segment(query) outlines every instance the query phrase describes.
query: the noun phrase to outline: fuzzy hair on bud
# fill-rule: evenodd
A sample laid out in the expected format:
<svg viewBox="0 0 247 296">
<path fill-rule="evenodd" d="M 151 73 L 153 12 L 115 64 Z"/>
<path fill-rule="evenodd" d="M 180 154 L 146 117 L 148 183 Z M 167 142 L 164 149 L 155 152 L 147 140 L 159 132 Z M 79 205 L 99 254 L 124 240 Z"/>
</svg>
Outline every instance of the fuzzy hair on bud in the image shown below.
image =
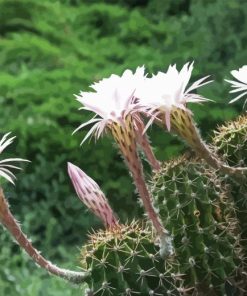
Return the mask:
<svg viewBox="0 0 247 296">
<path fill-rule="evenodd" d="M 103 221 L 104 225 L 108 228 L 112 228 L 119 224 L 104 194 L 96 182 L 82 171 L 80 168 L 76 166 L 71 163 L 68 163 L 68 173 L 77 194 L 80 200 L 97 216 Z"/>
</svg>

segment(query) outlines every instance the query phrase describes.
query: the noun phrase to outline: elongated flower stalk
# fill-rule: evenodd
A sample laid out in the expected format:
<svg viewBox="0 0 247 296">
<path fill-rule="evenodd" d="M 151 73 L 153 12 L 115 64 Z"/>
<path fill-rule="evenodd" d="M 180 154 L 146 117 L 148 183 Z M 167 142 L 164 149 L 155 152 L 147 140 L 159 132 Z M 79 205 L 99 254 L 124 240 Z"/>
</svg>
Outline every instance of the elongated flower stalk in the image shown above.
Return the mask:
<svg viewBox="0 0 247 296">
<path fill-rule="evenodd" d="M 126 161 L 127 166 L 132 174 L 135 184 L 142 199 L 145 208 L 148 214 L 150 219 L 153 223 L 155 228 L 159 234 L 163 234 L 164 229 L 161 223 L 158 218 L 157 214 L 154 210 L 152 203 L 151 197 L 146 186 L 143 174 L 143 170 L 142 165 L 138 156 L 135 138 L 135 133 L 132 120 L 130 115 L 127 116 L 123 125 L 117 123 L 113 123 L 110 127 L 111 132 L 121 151 Z"/>
<path fill-rule="evenodd" d="M 137 155 L 136 138 L 133 122 L 139 119 L 139 113 L 140 108 L 136 109 L 135 96 L 135 90 L 142 84 L 145 77 L 144 74 L 144 67 L 138 68 L 134 74 L 130 70 L 126 70 L 121 77 L 116 75 L 111 75 L 108 79 L 104 79 L 97 83 L 91 86 L 96 92 L 81 92 L 79 96 L 77 96 L 77 100 L 85 106 L 80 109 L 92 111 L 96 114 L 91 120 L 79 126 L 76 130 L 80 129 L 89 124 L 94 124 L 85 137 L 82 143 L 94 133 L 97 139 L 106 129 L 111 132 L 125 158 L 127 165 L 133 177 L 136 186 L 143 202 L 144 207 L 158 234 L 161 238 L 162 242 L 162 247 L 166 242 L 167 232 L 163 227 L 153 207 L 151 197 L 144 180 L 142 165 Z M 169 244 L 170 240 L 167 239 L 167 247 L 170 248 Z M 95 118 L 98 114 L 99 118 Z"/>
<path fill-rule="evenodd" d="M 163 259 L 173 254 L 172 240 L 167 231 L 163 226 L 161 222 L 157 213 L 154 209 L 151 196 L 147 188 L 144 177 L 142 165 L 137 153 L 137 150 L 135 136 L 135 131 L 133 125 L 133 121 L 130 115 L 127 116 L 123 125 L 116 123 L 112 124 L 110 128 L 111 132 L 121 151 L 126 161 L 126 163 L 131 173 L 136 187 L 139 193 L 146 211 L 150 220 L 151 220 L 156 231 L 159 237 L 158 241 L 160 248 L 160 254 Z"/>
<path fill-rule="evenodd" d="M 140 119 L 139 120 L 135 120 L 134 123 L 134 125 L 135 137 L 138 143 L 144 152 L 146 156 L 149 163 L 153 169 L 153 170 L 158 171 L 162 168 L 161 167 L 160 163 L 156 158 L 154 154 L 148 138 L 146 134 L 145 132 L 144 134 L 145 128 L 143 121 Z"/>
<path fill-rule="evenodd" d="M 42 256 L 38 250 L 34 248 L 31 242 L 27 237 L 22 231 L 20 226 L 10 211 L 9 206 L 6 200 L 2 189 L 0 187 L 0 222 L 10 233 L 14 238 L 20 247 L 24 249 L 28 255 L 32 258 L 33 261 L 50 273 L 57 276 L 69 281 L 73 283 L 79 284 L 85 281 L 86 277 L 89 276 L 89 273 L 71 271 L 69 270 L 60 268 L 50 262 Z"/>
<path fill-rule="evenodd" d="M 247 168 L 233 168 L 222 162 L 219 158 L 207 145 L 202 139 L 193 119 L 191 111 L 187 108 L 186 104 L 190 102 L 195 102 L 199 103 L 209 100 L 197 94 L 191 93 L 195 89 L 211 82 L 212 81 L 206 81 L 207 77 L 202 78 L 195 82 L 186 90 L 186 87 L 189 81 L 193 67 L 193 63 L 186 63 L 180 72 L 178 72 L 175 65 L 169 67 L 167 73 L 159 72 L 151 78 L 146 78 L 142 87 L 137 90 L 140 106 L 146 106 L 148 110 L 154 114 L 151 118 L 149 124 L 153 121 L 165 127 L 170 131 L 172 131 L 185 140 L 196 153 L 208 163 L 208 164 L 224 173 L 233 176 L 236 180 L 241 181 L 246 180 Z"/>
<path fill-rule="evenodd" d="M 101 190 L 96 182 L 88 176 L 78 167 L 72 164 L 73 163 L 68 163 L 68 173 L 78 196 L 81 201 L 97 216 L 102 220 L 106 228 L 115 229 L 113 228 L 118 228 L 119 224 L 104 194 Z"/>
<path fill-rule="evenodd" d="M 237 70 L 235 70 L 231 71 L 232 76 L 237 79 L 237 81 L 231 80 L 225 80 L 230 83 L 232 88 L 234 88 L 229 92 L 231 93 L 235 93 L 240 92 L 240 93 L 236 98 L 232 99 L 229 103 L 231 103 L 235 102 L 241 98 L 245 96 L 247 97 L 247 69 L 247 65 L 245 65 Z M 245 106 L 247 102 L 247 98 L 245 100 L 244 106 Z"/>
</svg>

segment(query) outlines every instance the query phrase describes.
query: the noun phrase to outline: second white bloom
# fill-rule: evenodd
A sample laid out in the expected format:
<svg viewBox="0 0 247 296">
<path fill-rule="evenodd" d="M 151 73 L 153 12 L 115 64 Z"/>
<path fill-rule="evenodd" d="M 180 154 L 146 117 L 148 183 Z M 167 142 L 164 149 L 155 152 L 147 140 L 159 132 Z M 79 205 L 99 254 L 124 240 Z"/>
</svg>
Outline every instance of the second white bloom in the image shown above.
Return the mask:
<svg viewBox="0 0 247 296">
<path fill-rule="evenodd" d="M 186 63 L 183 67 L 180 72 L 177 70 L 176 65 L 170 65 L 167 72 L 159 72 L 155 75 L 150 78 L 146 78 L 142 87 L 137 90 L 136 95 L 139 99 L 139 104 L 148 108 L 152 111 L 158 111 L 165 112 L 166 124 L 168 130 L 170 130 L 170 116 L 172 108 L 176 107 L 184 110 L 189 111 L 186 106 L 186 103 L 191 102 L 201 102 L 209 100 L 193 92 L 195 89 L 200 87 L 211 82 L 212 81 L 205 81 L 209 76 L 204 77 L 200 79 L 195 82 L 188 88 L 187 88 L 191 75 L 193 68 L 193 63 Z"/>
</svg>

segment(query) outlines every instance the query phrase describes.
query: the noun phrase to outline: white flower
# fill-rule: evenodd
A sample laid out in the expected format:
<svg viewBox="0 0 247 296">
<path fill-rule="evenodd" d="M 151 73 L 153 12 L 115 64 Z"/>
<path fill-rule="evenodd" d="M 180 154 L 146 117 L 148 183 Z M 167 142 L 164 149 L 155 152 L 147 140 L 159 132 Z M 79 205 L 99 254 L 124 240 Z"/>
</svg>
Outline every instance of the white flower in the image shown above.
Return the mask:
<svg viewBox="0 0 247 296">
<path fill-rule="evenodd" d="M 13 184 L 14 184 L 15 175 L 9 170 L 12 169 L 20 169 L 20 168 L 14 165 L 12 165 L 12 163 L 18 161 L 16 162 L 23 161 L 29 161 L 24 159 L 18 158 L 10 158 L 6 159 L 0 160 L 0 177 L 2 177 Z M 5 149 L 5 148 L 11 144 L 15 138 L 15 137 L 8 138 L 8 136 L 11 134 L 9 133 L 8 133 L 4 135 L 0 141 L 0 156 Z"/>
<path fill-rule="evenodd" d="M 107 125 L 116 122 L 122 124 L 126 116 L 131 113 L 134 113 L 136 105 L 134 101 L 135 97 L 134 95 L 137 88 L 143 83 L 144 77 L 144 67 L 137 67 L 135 74 L 130 70 L 125 70 L 121 77 L 114 74 L 90 86 L 96 92 L 82 92 L 76 97 L 79 102 L 85 106 L 79 109 L 93 111 L 96 115 L 92 119 L 80 125 L 74 132 L 90 124 L 94 124 L 87 134 L 82 143 L 94 133 L 97 139 L 101 135 Z"/>
<path fill-rule="evenodd" d="M 236 70 L 231 71 L 232 76 L 238 80 L 239 81 L 229 80 L 225 80 L 230 83 L 233 89 L 229 92 L 232 93 L 243 92 L 235 98 L 230 101 L 230 103 L 232 103 L 238 100 L 245 95 L 247 95 L 247 65 L 246 65 Z"/>
<path fill-rule="evenodd" d="M 209 100 L 200 95 L 190 92 L 202 86 L 211 82 L 212 81 L 205 81 L 209 76 L 204 77 L 200 79 L 193 83 L 190 87 L 186 89 L 190 79 L 193 68 L 193 62 L 191 63 L 186 63 L 183 67 L 180 72 L 177 70 L 176 65 L 170 65 L 166 73 L 162 72 L 158 72 L 157 74 L 150 78 L 146 78 L 143 85 L 136 91 L 136 95 L 139 99 L 139 105 L 148 107 L 152 111 L 164 111 L 166 115 L 166 124 L 169 131 L 170 129 L 170 113 L 173 107 L 180 108 L 189 111 L 186 107 L 186 103 L 191 102 L 201 102 Z"/>
</svg>

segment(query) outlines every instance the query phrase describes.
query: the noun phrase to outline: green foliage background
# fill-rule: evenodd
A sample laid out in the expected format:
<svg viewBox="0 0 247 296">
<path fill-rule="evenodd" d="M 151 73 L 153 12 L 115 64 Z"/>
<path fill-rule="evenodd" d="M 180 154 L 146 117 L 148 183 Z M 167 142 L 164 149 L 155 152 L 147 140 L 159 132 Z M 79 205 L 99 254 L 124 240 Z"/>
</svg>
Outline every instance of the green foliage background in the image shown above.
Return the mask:
<svg viewBox="0 0 247 296">
<path fill-rule="evenodd" d="M 213 101 L 202 106 L 191 106 L 204 137 L 209 136 L 210 130 L 223 121 L 232 118 L 241 112 L 241 104 L 226 105 L 230 98 L 228 92 L 230 87 L 222 80 L 230 77 L 229 71 L 247 63 L 247 2 L 243 0 L 121 0 L 117 1 L 81 0 L 40 1 L 32 0 L 0 0 L 0 121 L 1 135 L 12 130 L 17 139 L 9 151 L 10 155 L 26 158 L 33 161 L 24 168 L 25 172 L 18 174 L 18 181 L 15 188 L 5 185 L 5 191 L 13 210 L 25 230 L 45 256 L 63 266 L 73 268 L 77 265 L 78 247 L 85 241 L 88 230 L 99 227 L 99 221 L 86 211 L 85 207 L 77 199 L 66 172 L 67 160 L 75 163 L 98 182 L 121 218 L 125 220 L 143 214 L 137 203 L 130 177 L 111 139 L 106 137 L 95 144 L 93 140 L 80 147 L 80 142 L 86 132 L 80 132 L 71 137 L 73 130 L 90 116 L 77 110 L 79 106 L 73 96 L 81 90 L 87 90 L 90 84 L 113 73 L 120 74 L 127 68 L 133 69 L 144 64 L 149 71 L 165 70 L 170 63 L 177 63 L 180 68 L 187 61 L 195 61 L 193 80 L 206 75 L 211 75 L 215 82 L 199 91 Z M 51 278 L 36 268 L 11 240 L 4 231 L 0 228 L 0 295 L 42 295 L 81 295 L 81 291 L 55 278 Z M 165 160 L 182 152 L 185 148 L 177 139 L 154 127 L 149 131 L 158 158 Z"/>
</svg>

